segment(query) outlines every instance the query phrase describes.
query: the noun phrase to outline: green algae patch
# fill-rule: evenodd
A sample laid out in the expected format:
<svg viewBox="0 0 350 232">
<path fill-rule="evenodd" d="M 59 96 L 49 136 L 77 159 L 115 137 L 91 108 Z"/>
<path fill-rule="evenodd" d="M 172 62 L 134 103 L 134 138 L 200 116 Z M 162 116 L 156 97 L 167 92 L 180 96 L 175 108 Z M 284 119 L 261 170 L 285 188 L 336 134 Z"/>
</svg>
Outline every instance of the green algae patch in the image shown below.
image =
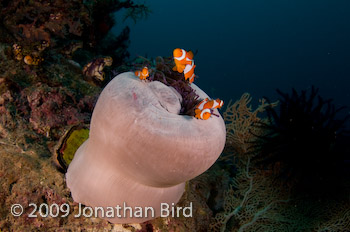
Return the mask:
<svg viewBox="0 0 350 232">
<path fill-rule="evenodd" d="M 59 142 L 55 150 L 55 162 L 58 167 L 63 170 L 66 171 L 69 165 L 73 159 L 75 153 L 80 146 L 88 139 L 89 135 L 89 130 L 87 126 L 72 126 L 62 137 Z"/>
</svg>

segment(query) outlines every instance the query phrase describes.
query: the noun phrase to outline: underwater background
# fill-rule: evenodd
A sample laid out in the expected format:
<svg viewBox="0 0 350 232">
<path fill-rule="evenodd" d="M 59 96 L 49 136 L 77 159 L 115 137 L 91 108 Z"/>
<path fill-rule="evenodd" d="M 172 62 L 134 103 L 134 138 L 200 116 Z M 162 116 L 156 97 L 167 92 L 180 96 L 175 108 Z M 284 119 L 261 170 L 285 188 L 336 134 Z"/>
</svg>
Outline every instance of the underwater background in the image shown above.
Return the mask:
<svg viewBox="0 0 350 232">
<path fill-rule="evenodd" d="M 158 0 L 137 1 L 104 0 L 10 1 L 0 0 L 0 231 L 207 231 L 346 232 L 350 229 L 350 79 L 350 0 L 274 0 L 264 1 L 260 0 L 211 1 L 189 0 L 166 1 Z M 194 53 L 196 84 L 212 98 L 220 98 L 225 102 L 220 111 L 226 127 L 226 141 L 224 150 L 213 166 L 202 174 L 186 182 L 186 190 L 177 205 L 183 207 L 193 203 L 194 217 L 167 217 L 134 224 L 114 224 L 100 218 L 74 217 L 79 209 L 66 182 L 65 175 L 77 149 L 89 137 L 91 116 L 100 93 L 111 80 L 120 73 L 140 70 L 147 65 L 150 73 L 149 81 L 157 80 L 176 89 L 183 98 L 180 114 L 193 116 L 200 101 L 183 75 L 173 70 L 174 64 L 172 53 L 174 48 L 181 48 Z M 64 212 L 61 208 L 60 218 L 40 216 L 39 210 L 35 212 L 36 217 L 27 216 L 34 210 L 29 204 L 69 206 L 68 215 L 62 218 Z M 16 203 L 23 206 L 22 215 L 13 215 L 12 208 Z"/>
<path fill-rule="evenodd" d="M 272 99 L 276 98 L 276 88 L 286 91 L 290 91 L 292 87 L 299 89 L 307 89 L 314 85 L 320 88 L 320 94 L 327 98 L 333 98 L 338 105 L 349 105 L 350 67 L 350 2 L 346 0 L 313 0 L 305 1 L 301 0 L 289 1 L 271 0 L 267 1 L 251 0 L 237 0 L 233 1 L 221 0 L 216 1 L 186 0 L 173 1 L 152 0 L 147 1 L 152 11 L 148 18 L 135 24 L 131 20 L 127 21 L 131 29 L 130 38 L 131 42 L 129 50 L 132 58 L 138 55 L 151 57 L 162 56 L 172 56 L 172 48 L 179 47 L 195 52 L 196 74 L 200 77 L 195 81 L 213 98 L 219 97 L 225 100 L 235 99 L 245 92 L 249 92 L 255 97 L 268 97 Z"/>
</svg>

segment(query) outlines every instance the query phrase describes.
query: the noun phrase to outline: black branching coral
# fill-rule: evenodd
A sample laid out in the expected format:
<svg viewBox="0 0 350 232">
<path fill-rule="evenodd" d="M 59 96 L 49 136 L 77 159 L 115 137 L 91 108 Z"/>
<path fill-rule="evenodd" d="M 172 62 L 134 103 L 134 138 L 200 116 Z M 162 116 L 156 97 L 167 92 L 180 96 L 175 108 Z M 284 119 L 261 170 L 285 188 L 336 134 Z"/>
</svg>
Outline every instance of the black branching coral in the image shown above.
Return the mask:
<svg viewBox="0 0 350 232">
<path fill-rule="evenodd" d="M 255 144 L 256 155 L 253 160 L 256 164 L 265 169 L 273 169 L 278 177 L 293 187 L 297 191 L 319 196 L 328 196 L 336 192 L 341 193 L 346 189 L 345 182 L 349 176 L 349 162 L 350 158 L 349 151 L 350 138 L 345 126 L 350 116 L 346 116 L 340 119 L 339 114 L 344 108 L 336 108 L 331 99 L 325 100 L 318 95 L 318 89 L 312 87 L 311 92 L 302 90 L 299 94 L 294 88 L 291 94 L 284 93 L 279 90 L 276 90 L 280 96 L 278 108 L 268 107 L 266 110 L 268 117 L 267 123 L 261 121 L 257 126 L 265 130 L 265 134 L 257 137 L 259 138 Z"/>
</svg>

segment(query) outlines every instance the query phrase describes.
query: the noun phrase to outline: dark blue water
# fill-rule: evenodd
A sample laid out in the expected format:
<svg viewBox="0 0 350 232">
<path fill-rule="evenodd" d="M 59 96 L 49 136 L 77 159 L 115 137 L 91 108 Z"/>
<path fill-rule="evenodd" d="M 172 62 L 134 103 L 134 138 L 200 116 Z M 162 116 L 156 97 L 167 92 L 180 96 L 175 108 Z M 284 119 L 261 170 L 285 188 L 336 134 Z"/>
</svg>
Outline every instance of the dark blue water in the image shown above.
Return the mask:
<svg viewBox="0 0 350 232">
<path fill-rule="evenodd" d="M 276 88 L 289 93 L 292 87 L 299 90 L 310 88 L 312 84 L 320 88 L 320 94 L 326 98 L 333 98 L 337 105 L 349 105 L 350 96 L 349 92 L 350 82 L 350 0 L 237 0 L 233 1 L 225 0 L 212 1 L 194 0 L 180 0 L 174 1 L 150 0 L 146 2 L 153 12 L 147 19 L 136 23 L 128 22 L 131 28 L 131 41 L 130 50 L 132 57 L 139 55 L 151 57 L 162 56 L 171 56 L 174 48 L 178 47 L 199 52 L 195 55 L 196 73 L 199 77 L 195 82 L 213 98 L 219 97 L 225 100 L 232 99 L 236 100 L 245 92 L 251 93 L 255 99 L 265 96 L 276 99 Z"/>
</svg>

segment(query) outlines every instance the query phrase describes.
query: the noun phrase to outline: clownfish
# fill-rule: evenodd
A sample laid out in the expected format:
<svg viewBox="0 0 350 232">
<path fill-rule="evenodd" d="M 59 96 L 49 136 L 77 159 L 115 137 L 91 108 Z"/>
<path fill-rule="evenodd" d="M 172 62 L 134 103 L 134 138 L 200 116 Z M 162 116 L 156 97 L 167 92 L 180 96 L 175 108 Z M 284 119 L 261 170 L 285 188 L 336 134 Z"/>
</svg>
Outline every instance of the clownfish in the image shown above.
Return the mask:
<svg viewBox="0 0 350 232">
<path fill-rule="evenodd" d="M 197 66 L 193 63 L 195 62 L 193 60 L 191 65 L 186 65 L 184 71 L 185 80 L 189 79 L 189 82 L 192 83 L 193 83 L 195 75 L 194 72 L 194 68 Z"/>
<path fill-rule="evenodd" d="M 210 100 L 207 98 L 203 100 L 196 106 L 195 112 L 195 116 L 196 118 L 205 120 L 209 119 L 214 109 L 218 109 L 222 107 L 223 103 L 223 101 L 219 99 L 214 100 Z"/>
<path fill-rule="evenodd" d="M 137 70 L 136 72 L 135 70 L 135 75 L 138 76 L 141 80 L 145 80 L 148 76 L 149 78 L 149 74 L 148 67 L 144 67 L 141 71 Z"/>
<path fill-rule="evenodd" d="M 204 108 L 204 106 L 208 103 L 209 99 L 207 98 L 206 98 L 200 102 L 196 107 L 195 112 L 195 116 L 197 119 L 201 119 L 206 120 L 210 118 L 211 114 L 211 110 L 208 108 Z"/>
<path fill-rule="evenodd" d="M 209 107 L 212 109 L 219 109 L 223 106 L 224 102 L 223 101 L 219 99 L 214 99 L 216 100 L 211 100 L 206 104 L 208 104 L 208 108 Z"/>
<path fill-rule="evenodd" d="M 211 115 L 211 111 L 210 109 L 206 109 L 202 110 L 196 109 L 195 112 L 195 116 L 197 119 L 201 119 L 205 120 L 209 119 Z"/>
<path fill-rule="evenodd" d="M 191 51 L 187 52 L 183 49 L 177 48 L 175 50 L 174 48 L 173 54 L 175 65 L 173 68 L 173 71 L 177 71 L 180 73 L 182 73 L 185 69 L 186 65 L 192 65 L 193 61 L 193 52 Z"/>
</svg>

